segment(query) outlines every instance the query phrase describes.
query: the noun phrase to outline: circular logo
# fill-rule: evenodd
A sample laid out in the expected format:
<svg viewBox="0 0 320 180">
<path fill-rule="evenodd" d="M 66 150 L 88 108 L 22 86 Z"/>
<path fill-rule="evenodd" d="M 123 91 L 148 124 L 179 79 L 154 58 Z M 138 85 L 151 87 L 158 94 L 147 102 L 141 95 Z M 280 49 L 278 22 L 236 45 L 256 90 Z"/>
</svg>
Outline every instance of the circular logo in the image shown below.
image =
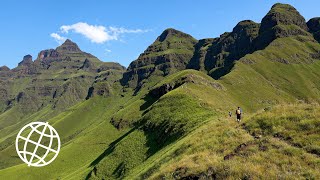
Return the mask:
<svg viewBox="0 0 320 180">
<path fill-rule="evenodd" d="M 58 154 L 60 150 L 61 145 L 59 136 L 56 130 L 51 126 L 47 123 L 41 122 L 32 122 L 23 127 L 18 134 L 16 138 L 16 149 L 17 153 L 23 162 L 24 161 L 29 166 L 40 167 L 45 166 L 49 164 L 54 161 Z"/>
</svg>

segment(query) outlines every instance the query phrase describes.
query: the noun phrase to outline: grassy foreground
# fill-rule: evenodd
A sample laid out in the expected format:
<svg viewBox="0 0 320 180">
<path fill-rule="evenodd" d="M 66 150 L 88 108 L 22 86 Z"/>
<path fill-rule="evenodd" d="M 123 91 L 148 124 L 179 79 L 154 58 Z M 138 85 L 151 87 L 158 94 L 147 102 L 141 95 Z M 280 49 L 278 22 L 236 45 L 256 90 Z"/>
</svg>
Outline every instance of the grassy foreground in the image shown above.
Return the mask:
<svg viewBox="0 0 320 180">
<path fill-rule="evenodd" d="M 320 106 L 316 104 L 292 104 L 290 105 L 280 105 L 275 107 L 270 110 L 260 112 L 244 119 L 244 122 L 240 124 L 236 123 L 233 118 L 223 118 L 211 121 L 199 128 L 179 142 L 181 148 L 176 149 L 168 162 L 164 163 L 159 166 L 159 170 L 152 175 L 151 179 L 163 179 L 199 178 L 238 179 L 293 179 L 317 179 L 320 175 L 318 169 L 320 166 L 320 158 L 316 151 L 309 150 L 308 145 L 317 149 L 319 142 L 319 124 L 320 114 L 318 113 Z M 282 138 L 274 135 L 280 133 L 293 133 L 291 138 Z M 315 128 L 304 128 L 305 121 L 311 121 L 310 125 Z M 270 128 L 274 130 L 273 135 L 268 132 Z M 293 142 L 301 142 L 302 146 L 296 144 Z M 267 132 L 258 135 L 256 132 Z M 301 123 L 296 124 L 297 120 Z M 269 125 L 265 125 L 261 122 L 263 122 Z"/>
</svg>

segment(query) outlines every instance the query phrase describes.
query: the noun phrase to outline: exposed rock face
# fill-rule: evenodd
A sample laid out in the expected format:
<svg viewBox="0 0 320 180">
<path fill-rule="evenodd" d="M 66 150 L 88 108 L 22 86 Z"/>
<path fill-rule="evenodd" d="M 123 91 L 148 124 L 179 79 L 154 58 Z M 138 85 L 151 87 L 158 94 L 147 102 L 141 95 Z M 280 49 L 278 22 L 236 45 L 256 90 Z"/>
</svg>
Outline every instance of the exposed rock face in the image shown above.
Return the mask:
<svg viewBox="0 0 320 180">
<path fill-rule="evenodd" d="M 24 56 L 22 61 L 17 65 L 19 66 L 13 69 L 12 68 L 13 75 L 20 77 L 23 76 L 27 76 L 35 74 L 39 72 L 39 67 L 33 62 L 32 57 L 31 55 L 27 55 L 25 56 Z"/>
<path fill-rule="evenodd" d="M 217 43 L 212 45 L 208 50 L 209 55 L 210 59 L 207 58 L 205 62 L 206 69 L 209 71 L 213 68 L 217 67 L 226 66 L 230 66 L 233 62 L 233 61 L 238 59 L 242 57 L 246 54 L 252 52 L 253 47 L 252 42 L 257 36 L 259 28 L 259 24 L 249 20 L 242 21 L 237 24 L 231 33 L 225 36 L 221 36 Z"/>
<path fill-rule="evenodd" d="M 105 82 L 103 83 L 98 83 L 93 86 L 89 88 L 88 94 L 86 98 L 87 99 L 88 99 L 95 96 L 101 96 L 105 97 L 110 96 L 111 92 L 112 94 L 111 87 L 109 84 L 110 83 Z"/>
<path fill-rule="evenodd" d="M 0 71 L 11 71 L 9 70 L 11 69 L 6 66 L 1 66 L 0 69 Z"/>
<path fill-rule="evenodd" d="M 193 55 L 194 49 L 194 45 L 198 42 L 192 36 L 171 28 L 164 31 L 156 40 L 152 45 L 151 45 L 140 55 L 138 59 L 132 62 L 129 66 L 127 71 L 124 75 L 122 82 L 123 85 L 127 85 L 133 87 L 141 86 L 141 81 L 146 78 L 153 74 L 163 76 L 170 74 L 177 71 L 185 69 Z"/>
<path fill-rule="evenodd" d="M 41 51 L 38 55 L 38 58 L 37 59 L 42 61 L 45 60 L 50 59 L 54 59 L 60 56 L 59 55 L 59 54 L 56 50 L 52 49 L 47 49 L 49 50 L 45 50 Z"/>
<path fill-rule="evenodd" d="M 88 65 L 87 63 L 91 62 L 92 63 L 97 63 L 101 62 L 100 60 L 88 53 L 84 52 L 81 51 L 77 44 L 73 42 L 70 40 L 66 40 L 63 44 L 55 49 L 49 49 L 41 51 L 38 55 L 38 58 L 36 59 L 34 64 L 38 66 L 38 68 L 43 69 L 41 70 L 49 69 L 53 70 L 53 69 L 57 70 L 66 69 L 79 69 L 83 68 L 85 62 Z M 90 70 L 95 71 L 98 67 L 94 67 L 97 68 L 95 69 L 92 67 Z M 87 67 L 87 69 L 85 70 L 89 70 Z"/>
<path fill-rule="evenodd" d="M 308 21 L 307 24 L 310 32 L 313 33 L 315 39 L 319 42 L 320 42 L 320 17 L 315 17 L 317 18 L 313 18 Z"/>
<path fill-rule="evenodd" d="M 205 61 L 208 56 L 207 57 L 208 52 L 208 48 L 212 46 L 213 43 L 219 41 L 219 38 L 209 38 L 205 39 L 201 39 L 195 46 L 195 49 L 194 54 L 187 67 L 187 68 L 192 69 L 200 70 L 201 71 L 205 71 L 206 69 L 205 65 Z"/>
<path fill-rule="evenodd" d="M 74 53 L 81 52 L 81 51 L 77 44 L 68 39 L 62 44 L 62 45 L 56 48 L 56 51 L 59 52 L 67 52 L 72 53 L 72 52 Z"/>
<path fill-rule="evenodd" d="M 226 33 L 222 34 L 219 38 L 211 39 L 204 39 L 199 41 L 195 47 L 195 52 L 193 57 L 188 66 L 190 68 L 202 70 L 206 70 L 208 72 L 214 68 L 229 67 L 234 63 L 232 62 L 253 51 L 254 49 L 253 41 L 258 35 L 260 25 L 259 24 L 249 20 L 245 20 L 240 22 L 236 25 L 231 33 Z"/>
<path fill-rule="evenodd" d="M 308 29 L 309 27 L 310 32 L 315 32 L 320 31 L 320 17 L 318 17 L 310 19 L 307 23 Z"/>
<path fill-rule="evenodd" d="M 84 65 L 80 67 L 80 69 L 87 70 L 92 70 L 94 68 L 94 64 L 93 63 L 92 64 L 90 60 L 86 59 L 85 60 L 83 64 Z"/>
<path fill-rule="evenodd" d="M 277 4 L 273 5 L 271 9 L 266 16 L 262 19 L 261 26 L 259 32 L 259 36 L 255 43 L 256 49 L 262 49 L 270 43 L 277 38 L 293 36 L 298 35 L 303 35 L 308 36 L 308 28 L 305 20 L 295 8 L 290 5 L 277 3 Z"/>
<path fill-rule="evenodd" d="M 27 55 L 25 56 L 24 56 L 22 61 L 17 65 L 19 66 L 29 66 L 33 63 L 32 56 L 31 55 Z"/>
<path fill-rule="evenodd" d="M 282 4 L 278 3 L 274 5 L 273 5 L 271 9 L 266 16 L 262 19 L 260 33 L 262 33 L 268 30 L 269 29 L 274 27 L 278 25 L 295 25 L 306 31 L 308 30 L 305 19 L 304 18 L 295 8 L 288 4 Z"/>
<path fill-rule="evenodd" d="M 38 60 L 43 61 L 47 60 L 51 60 L 64 59 L 62 58 L 71 54 L 72 55 L 76 53 L 83 56 L 88 56 L 93 57 L 93 56 L 87 53 L 81 51 L 77 44 L 68 39 L 63 43 L 63 44 L 55 49 L 49 49 L 41 51 L 38 55 L 37 61 Z"/>
</svg>

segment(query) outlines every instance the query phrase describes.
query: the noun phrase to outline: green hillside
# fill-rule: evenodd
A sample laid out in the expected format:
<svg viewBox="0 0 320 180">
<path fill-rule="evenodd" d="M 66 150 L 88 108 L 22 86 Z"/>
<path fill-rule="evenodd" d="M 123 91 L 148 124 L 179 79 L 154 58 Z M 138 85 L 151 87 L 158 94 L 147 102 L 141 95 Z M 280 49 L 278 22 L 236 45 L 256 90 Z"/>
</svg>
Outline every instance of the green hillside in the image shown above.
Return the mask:
<svg viewBox="0 0 320 180">
<path fill-rule="evenodd" d="M 249 21 L 242 21 L 231 32 L 212 39 L 196 40 L 189 35 L 173 29 L 166 29 L 147 50 L 124 71 L 122 66 L 115 63 L 103 63 L 87 53 L 82 52 L 73 42 L 69 41 L 52 52 L 63 54 L 62 60 L 54 56 L 44 57 L 51 62 L 48 70 L 40 69 L 41 74 L 27 73 L 20 77 L 10 70 L 16 76 L 13 82 L 1 77 L 0 116 L 0 179 L 319 179 L 320 157 L 320 104 L 320 45 L 316 38 L 317 22 L 307 22 L 291 5 L 275 4 L 260 24 Z M 58 131 L 62 144 L 62 148 L 56 160 L 49 165 L 42 168 L 29 167 L 20 160 L 15 151 L 14 140 L 20 128 L 32 121 L 46 121 Z M 243 118 L 241 123 L 235 122 L 234 111 L 239 106 L 243 109 Z M 38 58 L 34 63 L 40 62 L 45 68 L 46 63 Z M 232 118 L 228 117 L 228 111 L 233 113 Z M 8 76 L 8 70 L 0 72 Z M 75 68 L 61 68 L 67 65 Z"/>
</svg>

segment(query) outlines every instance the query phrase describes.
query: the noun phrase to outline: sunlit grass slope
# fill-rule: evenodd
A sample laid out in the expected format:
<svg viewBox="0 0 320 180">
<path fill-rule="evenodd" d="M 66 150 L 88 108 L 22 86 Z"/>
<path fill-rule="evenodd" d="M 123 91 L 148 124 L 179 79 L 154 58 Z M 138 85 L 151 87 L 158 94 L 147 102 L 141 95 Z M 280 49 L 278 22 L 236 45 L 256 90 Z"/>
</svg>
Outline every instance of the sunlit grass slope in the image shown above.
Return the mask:
<svg viewBox="0 0 320 180">
<path fill-rule="evenodd" d="M 311 144 L 315 149 L 318 145 L 319 133 L 319 128 L 305 128 L 303 124 L 309 120 L 308 126 L 315 126 L 319 121 L 319 105 L 294 104 L 296 105 L 285 105 L 277 106 L 269 111 L 262 111 L 251 117 L 245 118 L 244 122 L 246 125 L 236 123 L 233 118 L 223 118 L 210 121 L 173 145 L 171 149 L 161 152 L 161 158 L 150 159 L 146 164 L 150 167 L 147 171 L 143 168 L 130 174 L 135 177 L 137 173 L 139 178 L 146 177 L 153 179 L 211 178 L 224 179 L 245 179 L 249 178 L 258 179 L 318 179 L 320 176 L 318 169 L 320 165 L 320 160 L 319 156 L 315 154 L 318 151 L 311 151 L 306 147 Z M 287 134 L 286 139 L 279 136 L 273 136 L 278 133 Z M 251 132 L 263 132 L 261 137 Z M 274 134 L 268 133 L 269 129 L 274 129 Z M 298 142 L 303 145 L 297 145 L 293 142 Z M 145 176 L 150 174 L 151 170 L 151 176 Z"/>
</svg>

